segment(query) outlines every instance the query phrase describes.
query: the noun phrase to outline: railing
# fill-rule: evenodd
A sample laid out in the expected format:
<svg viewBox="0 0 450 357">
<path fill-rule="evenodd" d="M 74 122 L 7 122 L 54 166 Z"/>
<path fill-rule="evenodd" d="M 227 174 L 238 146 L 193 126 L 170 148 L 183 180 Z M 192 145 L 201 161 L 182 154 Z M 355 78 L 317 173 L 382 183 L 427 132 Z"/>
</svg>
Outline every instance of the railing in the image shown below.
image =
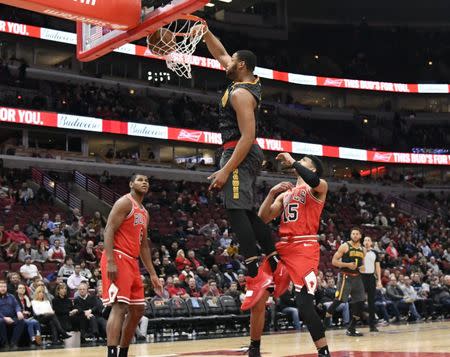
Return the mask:
<svg viewBox="0 0 450 357">
<path fill-rule="evenodd" d="M 82 213 L 83 209 L 83 201 L 79 198 L 73 194 L 65 187 L 40 170 L 36 168 L 32 168 L 32 177 L 33 181 L 42 186 L 50 193 L 63 202 L 71 208 L 78 208 Z"/>
<path fill-rule="evenodd" d="M 389 201 L 395 203 L 397 209 L 398 209 L 412 215 L 417 216 L 423 217 L 426 216 L 431 215 L 435 212 L 427 208 L 396 196 L 392 195 L 388 197 Z"/>
<path fill-rule="evenodd" d="M 121 196 L 112 190 L 86 175 L 85 175 L 78 171 L 75 171 L 74 176 L 74 180 L 76 184 L 77 184 L 88 192 L 92 194 L 109 205 L 112 206 Z"/>
</svg>

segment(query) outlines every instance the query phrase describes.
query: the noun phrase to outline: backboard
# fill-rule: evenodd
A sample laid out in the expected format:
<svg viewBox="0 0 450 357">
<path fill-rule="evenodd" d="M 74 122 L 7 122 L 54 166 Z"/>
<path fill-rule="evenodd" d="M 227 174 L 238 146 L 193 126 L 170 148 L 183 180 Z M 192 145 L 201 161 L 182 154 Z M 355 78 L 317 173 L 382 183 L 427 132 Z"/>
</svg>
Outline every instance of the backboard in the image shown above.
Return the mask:
<svg viewBox="0 0 450 357">
<path fill-rule="evenodd" d="M 136 27 L 124 31 L 120 30 L 114 30 L 108 27 L 90 24 L 89 23 L 77 22 L 77 58 L 81 61 L 92 61 L 122 46 L 134 41 L 145 37 L 163 26 L 168 24 L 184 15 L 194 12 L 203 7 L 210 0 L 172 0 L 166 5 L 157 8 L 147 13 Z M 125 45 L 122 51 L 126 52 L 127 49 Z"/>
</svg>

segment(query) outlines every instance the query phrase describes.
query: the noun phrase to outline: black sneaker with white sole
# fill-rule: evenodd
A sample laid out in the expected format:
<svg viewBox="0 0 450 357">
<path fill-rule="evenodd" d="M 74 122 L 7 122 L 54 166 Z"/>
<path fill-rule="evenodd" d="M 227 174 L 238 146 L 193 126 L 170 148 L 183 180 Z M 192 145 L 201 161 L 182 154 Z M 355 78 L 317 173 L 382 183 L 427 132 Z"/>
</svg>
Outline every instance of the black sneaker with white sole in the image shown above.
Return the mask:
<svg viewBox="0 0 450 357">
<path fill-rule="evenodd" d="M 363 336 L 363 333 L 360 332 L 355 329 L 351 330 L 349 328 L 346 332 L 347 337 L 348 336 L 355 337 L 359 337 Z"/>
</svg>

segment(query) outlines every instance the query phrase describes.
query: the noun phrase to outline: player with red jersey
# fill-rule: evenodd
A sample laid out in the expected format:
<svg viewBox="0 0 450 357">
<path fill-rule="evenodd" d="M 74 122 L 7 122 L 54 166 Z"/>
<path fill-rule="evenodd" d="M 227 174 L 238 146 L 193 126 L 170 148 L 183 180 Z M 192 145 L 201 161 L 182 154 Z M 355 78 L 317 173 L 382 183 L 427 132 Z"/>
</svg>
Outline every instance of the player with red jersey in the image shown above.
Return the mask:
<svg viewBox="0 0 450 357">
<path fill-rule="evenodd" d="M 139 266 L 139 256 L 150 274 L 154 290 L 161 289 L 161 284 L 155 271 L 153 265 L 147 237 L 147 230 L 149 219 L 148 211 L 142 205 L 143 199 L 149 188 L 148 178 L 144 175 L 133 174 L 129 183 L 131 192 L 118 200 L 114 205 L 110 213 L 104 233 L 105 247 L 101 260 L 101 266 L 103 293 L 102 300 L 105 305 L 113 305 L 107 324 L 107 335 L 108 357 L 126 357 L 128 353 L 128 348 L 137 326 L 144 312 L 145 306 L 144 291 Z M 120 345 L 119 354 L 116 348 Z"/>
<path fill-rule="evenodd" d="M 277 156 L 277 159 L 294 168 L 298 176 L 296 187 L 288 182 L 283 182 L 273 187 L 260 208 L 259 215 L 266 224 L 281 215 L 279 230 L 280 241 L 275 245 L 281 259 L 280 266 L 280 276 L 274 276 L 275 288 L 274 294 L 277 298 L 287 290 L 290 280 L 294 283 L 297 307 L 302 320 L 306 324 L 318 351 L 318 356 L 330 356 L 325 335 L 325 329 L 320 318 L 315 309 L 314 296 L 317 286 L 317 277 L 320 254 L 320 247 L 317 241 L 320 218 L 324 205 L 328 189 L 328 185 L 326 181 L 320 178 L 323 172 L 322 163 L 316 156 L 307 155 L 297 162 L 287 153 L 282 153 Z M 251 343 L 248 356 L 253 357 L 260 357 L 260 340 L 264 326 L 265 304 L 270 292 L 266 291 L 263 297 L 251 310 Z M 259 268 L 271 273 L 266 259 Z"/>
</svg>

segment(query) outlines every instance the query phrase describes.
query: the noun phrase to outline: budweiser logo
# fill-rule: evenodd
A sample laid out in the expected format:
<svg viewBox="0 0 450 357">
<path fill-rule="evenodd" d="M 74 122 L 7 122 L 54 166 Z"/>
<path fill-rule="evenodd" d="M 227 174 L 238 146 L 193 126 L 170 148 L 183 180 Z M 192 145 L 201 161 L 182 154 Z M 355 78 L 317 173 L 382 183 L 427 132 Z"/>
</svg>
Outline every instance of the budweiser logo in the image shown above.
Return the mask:
<svg viewBox="0 0 450 357">
<path fill-rule="evenodd" d="M 325 82 L 324 80 L 324 85 L 326 86 L 341 87 L 343 85 L 344 81 L 343 79 L 340 79 L 326 78 Z"/>
<path fill-rule="evenodd" d="M 389 153 L 375 152 L 373 159 L 373 160 L 378 161 L 389 162 L 392 156 L 392 153 Z"/>
<path fill-rule="evenodd" d="M 187 140 L 197 142 L 199 141 L 201 136 L 202 136 L 202 131 L 189 132 L 189 131 L 183 129 L 179 131 L 178 140 Z"/>
</svg>

